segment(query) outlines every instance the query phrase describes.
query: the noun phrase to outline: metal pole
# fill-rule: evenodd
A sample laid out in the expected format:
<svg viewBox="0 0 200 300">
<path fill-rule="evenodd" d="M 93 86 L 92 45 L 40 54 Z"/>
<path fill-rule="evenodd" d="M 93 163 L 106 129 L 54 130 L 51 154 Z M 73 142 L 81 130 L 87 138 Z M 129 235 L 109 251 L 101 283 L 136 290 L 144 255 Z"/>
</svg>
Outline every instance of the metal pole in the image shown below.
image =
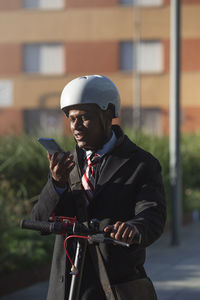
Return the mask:
<svg viewBox="0 0 200 300">
<path fill-rule="evenodd" d="M 180 168 L 181 170 L 180 157 L 180 0 L 171 0 L 171 27 L 170 60 L 170 180 L 171 194 L 172 216 L 172 237 L 171 244 L 176 245 L 180 244 L 181 217 L 181 175 Z"/>
<path fill-rule="evenodd" d="M 140 12 L 139 1 L 137 0 L 134 3 L 134 11 L 133 9 L 134 17 L 134 24 L 135 34 L 133 42 L 133 76 L 134 90 L 133 117 L 133 125 L 136 130 L 140 130 L 141 128 L 141 92 L 140 71 L 140 57 L 139 59 L 140 51 Z"/>
<path fill-rule="evenodd" d="M 79 296 L 82 278 L 83 269 L 84 267 L 85 257 L 87 245 L 87 241 L 85 240 L 81 240 L 79 239 L 77 243 L 76 250 L 75 260 L 74 264 L 76 268 L 77 268 L 79 272 L 78 275 L 72 275 L 71 284 L 70 289 L 69 296 L 68 300 L 79 300 L 80 298 Z"/>
</svg>

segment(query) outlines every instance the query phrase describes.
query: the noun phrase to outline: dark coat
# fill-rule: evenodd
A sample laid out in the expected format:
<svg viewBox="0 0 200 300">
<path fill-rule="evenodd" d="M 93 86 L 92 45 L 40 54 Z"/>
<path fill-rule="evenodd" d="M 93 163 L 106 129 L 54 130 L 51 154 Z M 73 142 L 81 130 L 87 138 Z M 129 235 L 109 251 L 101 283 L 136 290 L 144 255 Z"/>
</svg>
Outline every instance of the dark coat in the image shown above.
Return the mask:
<svg viewBox="0 0 200 300">
<path fill-rule="evenodd" d="M 142 278 L 146 276 L 143 266 L 145 261 L 145 248 L 159 238 L 163 231 L 166 215 L 166 210 L 164 192 L 161 174 L 161 168 L 159 162 L 149 153 L 140 148 L 132 142 L 124 135 L 119 126 L 113 126 L 114 130 L 118 138 L 117 144 L 113 150 L 105 156 L 101 164 L 98 178 L 95 189 L 94 198 L 87 208 L 86 206 L 81 187 L 81 169 L 83 164 L 82 153 L 80 149 L 74 152 L 74 157 L 76 164 L 75 168 L 72 170 L 70 178 L 70 188 L 61 196 L 56 192 L 51 177 L 50 177 L 39 198 L 38 202 L 33 209 L 32 214 L 32 218 L 36 220 L 48 220 L 54 211 L 56 215 L 70 216 L 77 216 L 78 220 L 83 221 L 95 218 L 100 219 L 102 228 L 108 224 L 113 224 L 118 220 L 127 222 L 131 224 L 135 224 L 142 235 L 142 241 L 140 246 L 128 248 L 102 244 L 100 246 L 100 251 L 103 257 L 110 282 L 113 284 L 124 282 L 134 279 Z M 63 236 L 56 236 L 49 287 L 48 300 L 65 300 L 65 292 L 66 256 L 63 245 Z M 89 279 L 90 270 L 87 273 Z"/>
</svg>

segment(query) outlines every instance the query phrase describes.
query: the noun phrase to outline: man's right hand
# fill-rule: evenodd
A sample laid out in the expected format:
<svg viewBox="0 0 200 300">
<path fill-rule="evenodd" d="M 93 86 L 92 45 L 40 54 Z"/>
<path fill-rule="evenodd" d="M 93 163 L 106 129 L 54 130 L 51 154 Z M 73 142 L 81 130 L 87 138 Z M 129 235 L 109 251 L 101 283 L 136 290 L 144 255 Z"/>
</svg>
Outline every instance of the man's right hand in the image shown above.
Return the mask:
<svg viewBox="0 0 200 300">
<path fill-rule="evenodd" d="M 55 182 L 55 185 L 59 187 L 65 187 L 67 184 L 70 172 L 71 172 L 75 165 L 75 163 L 73 160 L 73 156 L 69 153 L 71 152 L 59 153 L 58 152 L 52 155 L 51 156 L 48 152 L 49 165 L 50 171 Z"/>
</svg>

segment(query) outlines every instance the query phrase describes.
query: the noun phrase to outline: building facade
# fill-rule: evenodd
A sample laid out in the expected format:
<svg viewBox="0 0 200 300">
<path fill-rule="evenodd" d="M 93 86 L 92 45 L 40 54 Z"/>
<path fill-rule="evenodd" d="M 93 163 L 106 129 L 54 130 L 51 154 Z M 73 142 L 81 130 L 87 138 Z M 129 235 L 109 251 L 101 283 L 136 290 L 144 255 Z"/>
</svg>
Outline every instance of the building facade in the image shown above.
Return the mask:
<svg viewBox="0 0 200 300">
<path fill-rule="evenodd" d="M 75 77 L 87 74 L 103 74 L 111 78 L 119 88 L 122 100 L 121 122 L 123 126 L 132 126 L 136 99 L 139 94 L 142 122 L 142 128 L 159 135 L 169 132 L 169 64 L 170 26 L 170 0 L 139 0 L 139 6 L 134 4 L 134 0 L 0 0 L 0 134 L 6 134 L 10 133 L 19 134 L 23 132 L 32 133 L 43 131 L 47 134 L 53 131 L 65 133 L 65 124 L 64 117 L 59 110 L 59 101 L 60 93 L 66 83 Z M 181 0 L 181 7 L 181 110 L 181 127 L 183 131 L 193 132 L 200 130 L 200 91 L 199 87 L 200 77 L 200 0 Z"/>
</svg>

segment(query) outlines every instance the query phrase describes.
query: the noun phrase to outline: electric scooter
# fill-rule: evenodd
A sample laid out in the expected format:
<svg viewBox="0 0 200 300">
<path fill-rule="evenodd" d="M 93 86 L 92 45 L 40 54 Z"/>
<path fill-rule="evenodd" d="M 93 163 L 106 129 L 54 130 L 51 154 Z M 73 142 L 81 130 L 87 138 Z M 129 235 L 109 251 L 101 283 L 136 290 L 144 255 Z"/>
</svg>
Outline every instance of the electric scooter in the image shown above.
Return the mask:
<svg viewBox="0 0 200 300">
<path fill-rule="evenodd" d="M 84 224 L 77 221 L 76 217 L 72 218 L 60 216 L 54 216 L 50 217 L 49 221 L 35 221 L 22 219 L 20 225 L 22 229 L 26 229 L 39 231 L 42 235 L 51 234 L 60 234 L 65 237 L 64 242 L 64 246 L 66 254 L 72 265 L 71 272 L 72 277 L 71 282 L 69 296 L 68 300 L 78 300 L 79 298 L 80 287 L 81 283 L 86 251 L 87 247 L 87 243 L 106 243 L 123 246 L 124 247 L 130 247 L 130 244 L 124 242 L 118 241 L 109 237 L 109 232 L 105 233 L 106 232 L 99 231 L 99 222 L 97 219 L 93 219 L 89 222 L 88 226 Z M 75 238 L 77 239 L 75 255 L 75 260 L 73 262 L 67 250 L 67 241 L 71 238 Z M 141 240 L 141 234 L 134 235 L 134 244 L 140 244 Z"/>
</svg>

